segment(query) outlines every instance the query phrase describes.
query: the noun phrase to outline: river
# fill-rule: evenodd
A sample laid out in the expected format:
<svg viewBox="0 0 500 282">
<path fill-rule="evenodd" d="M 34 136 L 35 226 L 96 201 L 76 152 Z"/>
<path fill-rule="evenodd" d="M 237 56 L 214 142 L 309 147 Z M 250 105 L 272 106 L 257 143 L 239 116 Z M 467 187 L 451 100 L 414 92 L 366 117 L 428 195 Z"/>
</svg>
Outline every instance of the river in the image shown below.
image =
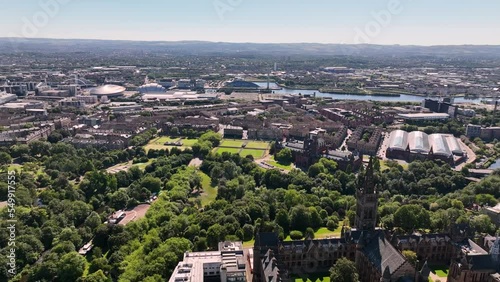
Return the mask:
<svg viewBox="0 0 500 282">
<path fill-rule="evenodd" d="M 420 102 L 427 97 L 415 95 L 400 94 L 400 96 L 385 96 L 363 95 L 335 94 L 337 93 L 324 93 L 317 90 L 301 90 L 285 88 L 279 89 L 280 88 L 276 83 L 273 82 L 269 84 L 271 89 L 277 89 L 279 90 L 273 90 L 274 93 L 283 94 L 308 94 L 313 95 L 315 92 L 317 97 L 326 97 L 331 98 L 337 100 L 369 100 L 373 101 L 394 102 Z M 455 97 L 454 100 L 455 103 L 480 103 L 482 98 L 467 99 L 463 97 Z M 267 87 L 267 82 L 253 82 L 262 87 Z M 436 98 L 434 97 L 428 97 L 431 98 Z"/>
</svg>

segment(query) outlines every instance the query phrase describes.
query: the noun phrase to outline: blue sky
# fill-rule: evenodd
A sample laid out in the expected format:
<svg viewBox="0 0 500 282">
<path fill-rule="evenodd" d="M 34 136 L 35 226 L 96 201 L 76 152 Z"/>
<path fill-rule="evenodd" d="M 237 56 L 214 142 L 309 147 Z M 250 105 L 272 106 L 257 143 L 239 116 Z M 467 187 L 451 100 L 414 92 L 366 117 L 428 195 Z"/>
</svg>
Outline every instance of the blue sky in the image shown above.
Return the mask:
<svg viewBox="0 0 500 282">
<path fill-rule="evenodd" d="M 0 37 L 78 38 L 175 41 L 182 40 L 199 40 L 237 42 L 277 42 L 359 43 L 432 45 L 455 44 L 500 44 L 500 0 L 343 0 L 126 0 L 0 0 Z"/>
</svg>

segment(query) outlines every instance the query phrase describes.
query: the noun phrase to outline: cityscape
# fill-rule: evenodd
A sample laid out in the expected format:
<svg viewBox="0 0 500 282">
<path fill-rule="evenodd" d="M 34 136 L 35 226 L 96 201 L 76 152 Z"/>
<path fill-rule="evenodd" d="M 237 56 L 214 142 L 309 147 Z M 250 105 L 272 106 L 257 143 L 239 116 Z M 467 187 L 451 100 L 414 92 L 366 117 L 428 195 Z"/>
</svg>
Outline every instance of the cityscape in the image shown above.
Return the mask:
<svg viewBox="0 0 500 282">
<path fill-rule="evenodd" d="M 135 1 L 92 3 L 85 1 L 48 1 L 5 4 L 9 13 L 0 31 L 0 180 L 0 281 L 124 282 L 499 282 L 500 272 L 500 43 L 482 33 L 500 26 L 494 11 L 500 5 L 487 1 L 482 9 L 469 0 L 461 4 L 436 4 L 435 10 L 457 12 L 469 9 L 471 19 L 462 20 L 478 30 L 463 29 L 463 37 L 439 22 L 436 11 L 429 11 L 424 25 L 408 27 L 429 1 L 362 1 L 371 16 L 353 26 L 355 42 L 344 43 L 341 27 L 350 25 L 366 9 L 338 3 L 338 9 L 354 17 L 297 19 L 290 23 L 272 22 L 262 9 L 263 1 L 200 1 L 198 8 L 172 0 L 170 18 L 164 20 L 156 11 L 131 17 L 146 10 Z M 323 16 L 330 4 L 323 1 L 311 7 L 298 0 L 288 3 L 269 1 L 268 9 L 279 7 L 291 17 L 308 8 Z M 322 30 L 328 27 L 336 31 L 337 41 L 326 40 Z M 80 21 L 89 8 L 95 11 L 95 23 Z M 442 16 L 452 25 L 461 26 L 459 14 Z M 149 38 L 151 30 L 139 30 L 154 22 L 158 38 Z M 15 25 L 19 18 L 36 8 L 32 18 L 23 16 L 24 25 Z M 105 11 L 117 4 L 109 19 L 99 18 Z M 119 15 L 129 15 L 129 22 L 113 21 Z M 212 18 L 198 11 L 210 7 Z M 400 29 L 413 30 L 412 36 L 399 33 Z M 153 0 L 159 10 L 169 5 Z M 168 23 L 179 30 L 161 30 Z M 485 10 L 482 18 L 473 13 Z"/>
</svg>

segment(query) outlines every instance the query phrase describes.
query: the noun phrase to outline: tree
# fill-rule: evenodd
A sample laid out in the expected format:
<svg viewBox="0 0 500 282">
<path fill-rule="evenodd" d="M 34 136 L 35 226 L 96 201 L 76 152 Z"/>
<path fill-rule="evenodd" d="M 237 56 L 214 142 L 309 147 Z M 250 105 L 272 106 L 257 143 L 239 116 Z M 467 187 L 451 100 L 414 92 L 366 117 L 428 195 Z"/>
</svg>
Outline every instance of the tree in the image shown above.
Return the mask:
<svg viewBox="0 0 500 282">
<path fill-rule="evenodd" d="M 297 230 L 294 230 L 290 232 L 290 238 L 293 240 L 299 240 L 303 238 L 304 236 L 302 232 Z"/>
<path fill-rule="evenodd" d="M 287 233 L 288 235 L 290 225 L 290 221 L 289 216 L 286 210 L 282 209 L 281 209 L 277 212 L 276 216 L 275 221 L 280 227 L 282 227 L 286 235 Z"/>
<path fill-rule="evenodd" d="M 315 234 L 314 230 L 310 227 L 308 227 L 305 232 L 304 234 L 304 238 L 305 237 L 308 239 L 314 239 L 315 235 Z"/>
<path fill-rule="evenodd" d="M 11 163 L 12 162 L 12 158 L 8 153 L 4 152 L 0 152 L 0 165 L 6 165 Z"/>
<path fill-rule="evenodd" d="M 84 277 L 77 281 L 80 282 L 104 282 L 113 281 L 105 275 L 102 269 L 97 271 L 92 273 L 85 277 Z M 144 281 L 146 281 L 145 279 Z"/>
<path fill-rule="evenodd" d="M 212 145 L 212 147 L 218 147 L 222 139 L 222 136 L 218 133 L 211 131 L 207 131 L 207 132 L 201 135 L 199 139 L 200 142 L 205 141 L 209 141 Z"/>
<path fill-rule="evenodd" d="M 276 154 L 276 159 L 279 163 L 287 165 L 291 163 L 293 161 L 293 157 L 292 152 L 289 148 L 285 148 L 281 150 Z"/>
<path fill-rule="evenodd" d="M 110 199 L 109 203 L 110 207 L 114 208 L 115 210 L 119 210 L 124 208 L 126 207 L 128 202 L 130 199 L 129 195 L 124 191 L 122 190 L 118 190 L 110 195 Z"/>
<path fill-rule="evenodd" d="M 178 136 L 179 134 L 179 128 L 177 127 L 172 127 L 170 130 L 170 134 L 174 136 Z"/>
<path fill-rule="evenodd" d="M 58 275 L 59 281 L 75 281 L 83 275 L 85 268 L 86 262 L 85 258 L 76 252 L 71 252 L 62 256 L 61 260 L 59 261 L 57 269 L 58 269 Z"/>
<path fill-rule="evenodd" d="M 428 212 L 420 205 L 413 204 L 411 205 L 404 205 L 398 208 L 394 214 L 394 222 L 395 226 L 403 228 L 407 232 L 420 228 L 426 228 L 430 226 L 430 217 Z"/>
<path fill-rule="evenodd" d="M 355 263 L 351 261 L 346 258 L 339 258 L 332 268 L 330 268 L 330 279 L 331 281 L 340 282 L 359 282 L 359 275 L 356 268 Z"/>
<path fill-rule="evenodd" d="M 254 234 L 254 230 L 253 226 L 249 224 L 245 224 L 242 229 L 243 231 L 243 241 L 248 241 L 252 239 Z"/>
<path fill-rule="evenodd" d="M 328 159 L 324 158 L 321 158 L 319 161 L 325 168 L 330 174 L 334 174 L 337 170 L 338 166 L 338 163 L 333 160 Z"/>
<path fill-rule="evenodd" d="M 39 141 L 38 140 L 30 143 L 29 144 L 30 151 L 32 156 L 36 156 L 41 155 L 39 156 L 44 156 L 48 155 L 51 148 L 51 144 L 47 142 Z"/>
<path fill-rule="evenodd" d="M 109 272 L 107 271 L 111 270 L 111 266 L 109 265 L 108 260 L 104 257 L 100 257 L 92 260 L 90 263 L 89 269 L 89 273 L 93 273 L 98 271 L 101 270 L 105 272 Z"/>
<path fill-rule="evenodd" d="M 207 239 L 208 245 L 212 248 L 216 249 L 217 246 L 220 241 L 223 241 L 226 234 L 224 227 L 219 224 L 215 224 L 208 228 L 207 233 Z"/>
<path fill-rule="evenodd" d="M 310 228 L 311 216 L 309 210 L 305 206 L 301 205 L 294 207 L 291 209 L 290 216 L 290 226 L 292 230 L 296 230 L 305 231 L 309 226 Z"/>
<path fill-rule="evenodd" d="M 57 132 L 53 132 L 48 136 L 47 141 L 51 143 L 56 143 L 62 140 L 63 138 L 62 134 L 61 134 Z"/>
<path fill-rule="evenodd" d="M 410 250 L 404 250 L 402 253 L 405 258 L 415 267 L 417 262 L 417 256 L 415 252 Z"/>
<path fill-rule="evenodd" d="M 84 224 L 93 230 L 97 228 L 97 227 L 101 225 L 102 221 L 98 213 L 94 211 L 86 218 Z"/>
<path fill-rule="evenodd" d="M 487 215 L 483 214 L 477 216 L 472 219 L 471 224 L 478 232 L 483 233 L 494 234 L 495 232 L 495 226 L 492 222 L 490 217 Z"/>
</svg>

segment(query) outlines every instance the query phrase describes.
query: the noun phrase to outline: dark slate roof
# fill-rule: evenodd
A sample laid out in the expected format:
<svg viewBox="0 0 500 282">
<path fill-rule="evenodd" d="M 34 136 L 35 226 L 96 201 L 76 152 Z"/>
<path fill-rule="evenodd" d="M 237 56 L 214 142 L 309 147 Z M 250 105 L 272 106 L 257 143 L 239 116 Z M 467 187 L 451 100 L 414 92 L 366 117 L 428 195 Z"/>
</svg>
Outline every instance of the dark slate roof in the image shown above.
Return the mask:
<svg viewBox="0 0 500 282">
<path fill-rule="evenodd" d="M 486 255 L 481 255 L 471 256 L 468 261 L 471 266 L 471 270 L 494 270 L 498 269 L 498 264 L 494 262 L 495 261 L 491 258 L 493 257 L 488 254 Z"/>
<path fill-rule="evenodd" d="M 271 249 L 269 249 L 266 253 L 264 257 L 262 258 L 262 262 L 264 274 L 263 281 L 270 282 L 275 282 L 282 281 L 281 277 L 280 276 L 280 271 L 278 267 L 278 263 Z"/>
<path fill-rule="evenodd" d="M 457 245 L 460 249 L 461 247 L 462 252 L 467 253 L 468 256 L 483 255 L 485 255 L 489 253 L 487 252 L 474 242 L 470 239 L 466 239 L 461 242 L 457 243 Z"/>
<path fill-rule="evenodd" d="M 400 252 L 394 248 L 386 238 L 382 232 L 370 232 L 369 234 L 365 234 L 365 236 L 369 236 L 363 249 L 364 254 L 378 271 L 381 273 L 383 273 L 387 266 L 391 274 L 392 274 L 401 266 L 407 261 Z"/>
<path fill-rule="evenodd" d="M 276 246 L 277 248 L 279 241 L 279 239 L 277 234 L 273 232 L 263 232 L 258 234 L 259 238 L 258 242 L 260 247 L 264 246 L 268 246 L 266 247 L 272 246 Z"/>
</svg>

